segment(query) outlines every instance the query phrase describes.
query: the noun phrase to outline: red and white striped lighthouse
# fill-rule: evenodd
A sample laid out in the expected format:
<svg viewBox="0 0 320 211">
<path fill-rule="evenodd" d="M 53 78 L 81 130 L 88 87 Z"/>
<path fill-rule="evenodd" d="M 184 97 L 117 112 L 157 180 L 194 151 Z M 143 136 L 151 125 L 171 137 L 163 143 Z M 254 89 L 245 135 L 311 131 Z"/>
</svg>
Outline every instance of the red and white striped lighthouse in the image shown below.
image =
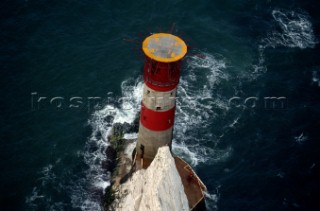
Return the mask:
<svg viewBox="0 0 320 211">
<path fill-rule="evenodd" d="M 187 47 L 184 41 L 178 37 L 170 34 L 162 33 L 157 33 L 146 38 L 143 42 L 142 48 L 146 57 L 144 67 L 144 86 L 142 104 L 141 110 L 139 131 L 136 149 L 137 156 L 143 159 L 147 159 L 152 161 L 156 154 L 159 147 L 167 145 L 171 148 L 174 121 L 176 101 L 177 86 L 179 82 L 181 66 L 181 60 L 187 52 Z"/>
</svg>

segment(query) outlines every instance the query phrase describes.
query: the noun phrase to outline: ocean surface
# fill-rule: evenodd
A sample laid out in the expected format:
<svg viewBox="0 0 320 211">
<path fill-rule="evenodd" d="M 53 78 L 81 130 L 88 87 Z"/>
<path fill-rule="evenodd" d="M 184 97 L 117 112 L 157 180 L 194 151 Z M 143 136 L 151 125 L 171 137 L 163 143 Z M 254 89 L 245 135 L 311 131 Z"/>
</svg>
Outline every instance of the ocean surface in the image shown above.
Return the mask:
<svg viewBox="0 0 320 211">
<path fill-rule="evenodd" d="M 218 210 L 222 211 L 239 210 L 247 211 L 288 210 L 320 210 L 320 12 L 320 1 L 316 0 L 243 0 L 185 1 L 177 0 L 163 1 L 51 0 L 1 0 L 0 5 L 0 22 L 1 116 L 0 125 L 1 199 L 0 210 L 63 210 L 102 211 L 101 200 L 104 189 L 110 185 L 110 172 L 101 165 L 107 158 L 104 152 L 109 143 L 107 137 L 113 123 L 132 122 L 139 109 L 142 90 L 142 69 L 144 61 L 141 44 L 144 38 L 153 33 L 170 32 L 183 38 L 189 47 L 188 53 L 183 62 L 183 67 L 178 93 L 176 117 L 174 132 L 173 152 L 187 160 L 194 168 L 207 187 L 206 202 L 209 211 Z M 132 132 L 124 137 L 137 137 Z"/>
</svg>

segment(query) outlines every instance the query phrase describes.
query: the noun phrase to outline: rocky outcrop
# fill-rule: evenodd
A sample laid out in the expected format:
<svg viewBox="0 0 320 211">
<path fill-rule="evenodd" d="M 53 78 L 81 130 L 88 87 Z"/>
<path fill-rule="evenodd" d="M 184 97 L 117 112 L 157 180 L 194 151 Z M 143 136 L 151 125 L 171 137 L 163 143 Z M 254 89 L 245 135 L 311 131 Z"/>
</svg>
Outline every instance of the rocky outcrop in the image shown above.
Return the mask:
<svg viewBox="0 0 320 211">
<path fill-rule="evenodd" d="M 117 201 L 116 210 L 121 211 L 142 211 L 146 210 L 161 211 L 170 211 L 174 210 L 185 211 L 189 210 L 188 202 L 180 176 L 176 168 L 175 162 L 168 147 L 163 147 L 159 149 L 157 154 L 150 166 L 145 170 L 140 170 L 134 173 L 128 181 L 120 186 L 119 193 L 119 201 Z"/>
</svg>

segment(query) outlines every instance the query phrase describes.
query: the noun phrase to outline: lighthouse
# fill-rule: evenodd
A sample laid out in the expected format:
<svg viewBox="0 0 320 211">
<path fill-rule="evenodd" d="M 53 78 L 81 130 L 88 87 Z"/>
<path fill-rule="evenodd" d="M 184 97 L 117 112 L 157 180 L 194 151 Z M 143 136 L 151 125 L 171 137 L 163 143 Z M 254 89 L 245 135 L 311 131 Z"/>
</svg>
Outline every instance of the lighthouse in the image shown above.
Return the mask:
<svg viewBox="0 0 320 211">
<path fill-rule="evenodd" d="M 139 206 L 144 204 L 149 206 L 149 203 L 141 203 L 142 194 L 151 193 L 147 191 L 158 194 L 152 194 L 157 200 L 160 199 L 160 204 L 166 204 L 176 200 L 177 195 L 171 195 L 166 193 L 171 193 L 178 188 L 178 195 L 184 191 L 191 211 L 201 211 L 206 210 L 204 193 L 207 191 L 206 187 L 188 163 L 173 153 L 168 153 L 168 147 L 171 152 L 176 105 L 177 87 L 179 83 L 181 68 L 181 61 L 187 52 L 187 47 L 184 41 L 178 37 L 171 34 L 163 33 L 156 33 L 146 38 L 142 44 L 142 49 L 145 55 L 145 61 L 143 71 L 144 85 L 141 106 L 139 129 L 136 145 L 132 155 L 131 169 L 122 164 L 128 163 L 126 158 L 120 161 L 122 168 L 118 171 L 123 176 L 117 181 L 124 182 L 131 176 L 136 178 L 129 181 L 138 183 L 129 187 L 138 188 L 131 191 L 129 205 L 133 201 Z M 169 185 L 173 182 L 179 186 Z M 181 181 L 175 175 L 179 174 Z M 146 169 L 146 171 L 139 171 L 142 169 Z M 142 191 L 145 185 L 146 190 Z M 161 190 L 160 186 L 165 188 Z M 151 200 L 150 196 L 146 197 Z M 171 165 L 173 161 L 175 165 Z M 134 205 L 135 210 L 137 205 Z M 166 151 L 167 153 L 160 153 Z M 147 173 L 148 171 L 153 173 Z M 183 188 L 181 187 L 182 182 Z"/>
<path fill-rule="evenodd" d="M 137 143 L 136 148 L 137 157 L 142 161 L 142 168 L 143 166 L 143 160 L 148 160 L 150 163 L 156 155 L 159 147 L 168 146 L 171 148 L 172 143 L 173 129 L 176 106 L 176 102 L 177 86 L 179 82 L 181 67 L 181 59 L 187 54 L 187 47 L 184 41 L 178 37 L 171 34 L 163 33 L 157 33 L 148 37 L 143 41 L 142 48 L 145 55 L 144 72 L 143 76 L 144 80 L 143 96 L 141 104 L 140 123 Z"/>
</svg>

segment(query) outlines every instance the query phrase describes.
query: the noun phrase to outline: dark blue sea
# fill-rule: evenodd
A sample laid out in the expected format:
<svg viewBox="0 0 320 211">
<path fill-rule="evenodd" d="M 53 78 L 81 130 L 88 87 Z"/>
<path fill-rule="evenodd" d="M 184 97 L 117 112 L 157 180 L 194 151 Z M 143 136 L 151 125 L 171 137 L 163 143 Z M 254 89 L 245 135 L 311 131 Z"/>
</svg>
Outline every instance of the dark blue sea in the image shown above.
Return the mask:
<svg viewBox="0 0 320 211">
<path fill-rule="evenodd" d="M 102 166 L 107 158 L 105 151 L 109 144 L 107 137 L 114 123 L 132 123 L 139 109 L 143 85 L 142 74 L 144 56 L 141 50 L 141 41 L 152 33 L 163 32 L 172 33 L 184 39 L 188 46 L 188 55 L 184 58 L 178 94 L 173 148 L 173 152 L 189 162 L 207 186 L 206 200 L 208 211 L 218 211 L 320 210 L 320 0 L 246 0 L 183 1 L 179 0 L 157 1 L 59 0 L 1 0 L 0 5 L 0 108 L 1 172 L 0 183 L 1 199 L 0 210 L 78 210 L 95 211 L 102 210 L 102 197 L 105 188 L 110 185 L 110 172 Z M 124 134 L 126 138 L 135 138 L 137 133 Z"/>
</svg>

